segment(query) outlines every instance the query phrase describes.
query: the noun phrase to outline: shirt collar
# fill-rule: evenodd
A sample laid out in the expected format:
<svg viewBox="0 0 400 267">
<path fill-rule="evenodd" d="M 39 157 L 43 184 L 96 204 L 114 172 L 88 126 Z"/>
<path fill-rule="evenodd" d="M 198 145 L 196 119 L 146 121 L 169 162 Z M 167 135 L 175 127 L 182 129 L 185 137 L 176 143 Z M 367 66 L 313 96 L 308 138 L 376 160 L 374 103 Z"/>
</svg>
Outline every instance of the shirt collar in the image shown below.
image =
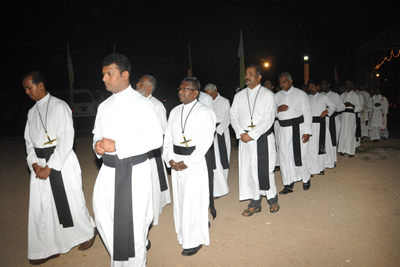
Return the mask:
<svg viewBox="0 0 400 267">
<path fill-rule="evenodd" d="M 50 97 L 50 94 L 47 92 L 46 96 L 41 99 L 38 101 L 37 102 L 38 105 L 40 106 L 47 102 Z"/>
</svg>

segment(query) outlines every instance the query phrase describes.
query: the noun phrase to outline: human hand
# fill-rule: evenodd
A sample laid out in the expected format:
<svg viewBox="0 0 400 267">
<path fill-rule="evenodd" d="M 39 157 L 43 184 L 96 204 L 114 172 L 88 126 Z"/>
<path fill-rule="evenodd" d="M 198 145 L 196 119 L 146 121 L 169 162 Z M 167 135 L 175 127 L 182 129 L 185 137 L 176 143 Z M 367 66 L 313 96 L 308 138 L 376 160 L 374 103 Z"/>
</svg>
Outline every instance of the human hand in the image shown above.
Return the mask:
<svg viewBox="0 0 400 267">
<path fill-rule="evenodd" d="M 302 142 L 305 143 L 307 143 L 309 140 L 309 134 L 303 134 L 302 138 Z"/>
<path fill-rule="evenodd" d="M 247 134 L 249 133 L 243 133 L 240 135 L 240 139 L 245 143 L 250 142 L 248 141 L 254 140 Z"/>
<path fill-rule="evenodd" d="M 320 116 L 322 118 L 323 118 L 329 113 L 328 110 L 326 110 L 322 112 Z"/>
<path fill-rule="evenodd" d="M 100 146 L 100 142 L 102 141 L 97 141 L 95 145 L 95 150 L 98 155 L 104 155 L 105 153 L 104 148 L 103 150 Z"/>
<path fill-rule="evenodd" d="M 45 167 L 40 169 L 36 174 L 36 178 L 38 178 L 44 180 L 48 178 L 50 174 L 51 170 L 51 168 L 50 168 L 46 165 Z"/>
<path fill-rule="evenodd" d="M 289 108 L 289 106 L 282 104 L 284 105 L 280 105 L 277 110 L 277 112 L 283 112 L 288 110 Z"/>
<path fill-rule="evenodd" d="M 112 152 L 116 151 L 115 148 L 115 144 L 116 142 L 114 140 L 106 138 L 102 137 L 104 138 L 100 141 L 100 148 L 101 148 L 106 152 Z"/>
</svg>

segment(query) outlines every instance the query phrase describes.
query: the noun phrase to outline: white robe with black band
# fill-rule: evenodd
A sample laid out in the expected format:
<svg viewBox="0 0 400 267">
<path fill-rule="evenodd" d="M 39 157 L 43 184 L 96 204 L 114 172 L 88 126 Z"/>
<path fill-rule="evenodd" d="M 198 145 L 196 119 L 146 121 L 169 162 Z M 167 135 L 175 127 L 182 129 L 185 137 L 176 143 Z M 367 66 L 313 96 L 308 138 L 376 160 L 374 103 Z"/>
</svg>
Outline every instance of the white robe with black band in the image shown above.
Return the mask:
<svg viewBox="0 0 400 267">
<path fill-rule="evenodd" d="M 258 85 L 252 89 L 247 87 L 236 94 L 233 101 L 230 112 L 231 120 L 231 124 L 239 141 L 239 201 L 249 199 L 258 200 L 261 195 L 271 199 L 276 196 L 276 188 L 275 184 L 274 171 L 276 159 L 276 155 L 275 138 L 273 133 L 269 134 L 267 138 L 268 146 L 268 151 L 264 151 L 268 154 L 268 162 L 269 180 L 270 190 L 260 190 L 258 171 L 258 162 L 257 139 L 273 127 L 276 111 L 276 107 L 273 93 L 268 89 L 262 86 Z M 247 131 L 252 140 L 246 143 L 240 140 L 241 135 Z M 251 113 L 253 118 L 253 125 L 257 125 L 253 129 L 247 126 L 251 125 Z"/>
<path fill-rule="evenodd" d="M 159 173 L 158 175 L 156 160 L 151 157 L 150 162 L 152 170 L 153 195 L 153 212 L 154 214 L 153 225 L 158 225 L 160 215 L 162 212 L 163 207 L 171 203 L 171 199 L 169 187 L 168 182 L 168 178 L 165 166 L 162 160 L 164 174 L 166 178 L 166 182 L 168 187 L 168 189 L 162 192 L 160 188 Z M 162 132 L 164 136 L 165 132 L 167 121 L 166 114 L 166 110 L 163 104 L 156 98 L 150 94 L 147 98 L 148 98 L 153 105 L 157 114 L 159 120 L 162 127 Z M 161 156 L 162 154 L 162 148 L 161 150 Z"/>
<path fill-rule="evenodd" d="M 214 171 L 214 187 L 213 194 L 215 197 L 219 197 L 225 195 L 229 193 L 229 188 L 227 182 L 229 172 L 229 168 L 224 169 L 221 163 L 219 147 L 219 140 L 217 135 L 224 136 L 228 163 L 230 162 L 230 158 L 231 146 L 229 129 L 230 121 L 230 105 L 229 100 L 219 94 L 218 94 L 213 103 L 218 126 L 216 128 L 216 133 L 214 139 L 214 147 L 216 163 L 217 168 Z"/>
<path fill-rule="evenodd" d="M 355 154 L 356 142 L 356 113 L 362 111 L 362 104 L 361 100 L 359 96 L 356 92 L 352 91 L 348 92 L 346 90 L 340 97 L 344 103 L 348 102 L 354 105 L 356 108 L 350 107 L 346 107 L 346 109 L 353 110 L 354 113 L 346 112 L 344 111 L 341 115 L 341 128 L 339 137 L 338 148 L 338 152 L 353 155 Z"/>
<path fill-rule="evenodd" d="M 106 153 L 112 155 L 117 155 L 121 159 L 144 154 L 154 149 L 161 147 L 163 142 L 162 129 L 156 113 L 152 104 L 130 86 L 119 94 L 114 94 L 100 104 L 97 115 L 95 120 L 93 146 L 104 137 L 114 140 L 116 144 L 116 152 Z M 145 266 L 147 252 L 145 246 L 148 230 L 153 218 L 152 199 L 151 163 L 147 160 L 132 167 L 132 203 L 135 249 L 135 256 L 127 261 L 113 261 L 114 243 L 114 220 L 115 168 L 108 167 L 103 164 L 96 179 L 93 196 L 93 207 L 97 228 L 111 257 L 111 266 Z"/>
<path fill-rule="evenodd" d="M 278 112 L 278 119 L 281 121 L 294 119 L 303 116 L 305 121 L 299 125 L 300 133 L 298 137 L 293 137 L 292 126 L 284 127 L 280 127 L 280 130 L 278 138 L 279 156 L 281 166 L 280 167 L 283 184 L 287 186 L 295 182 L 302 181 L 305 183 L 309 181 L 311 174 L 309 169 L 310 163 L 310 158 L 308 150 L 309 142 L 303 143 L 302 138 L 304 134 L 312 135 L 312 119 L 310 107 L 306 93 L 299 89 L 292 86 L 288 91 L 282 90 L 275 94 L 276 102 L 276 106 L 286 105 L 289 107 L 287 111 Z M 293 138 L 298 138 L 300 142 L 301 158 L 302 166 L 295 166 L 293 143 Z"/>
<path fill-rule="evenodd" d="M 176 233 L 179 244 L 185 249 L 193 248 L 202 245 L 210 245 L 208 224 L 209 192 L 209 186 L 208 169 L 206 164 L 205 155 L 212 144 L 215 130 L 216 118 L 213 111 L 207 106 L 196 100 L 185 105 L 181 104 L 172 110 L 169 117 L 164 141 L 163 152 L 165 163 L 170 167 L 169 163 L 172 159 L 176 162 L 182 161 L 188 167 L 181 171 L 176 171 L 171 169 L 173 197 L 173 209 Z M 182 133 L 182 125 L 184 128 L 184 133 L 186 140 L 192 140 L 187 143 L 189 147 L 195 147 L 194 151 L 189 155 L 179 155 L 174 152 L 174 146 L 182 147 L 186 148 L 185 144 L 180 144 L 184 141 Z"/>
<path fill-rule="evenodd" d="M 336 106 L 336 114 L 334 122 L 335 122 L 336 138 L 336 144 L 332 145 L 334 151 L 333 156 L 334 162 L 337 162 L 337 145 L 339 138 L 341 123 L 341 115 L 340 113 L 345 110 L 345 106 L 338 93 L 330 91 L 328 93 L 322 92 L 322 94 L 324 94 L 328 96 Z M 328 129 L 330 129 L 330 117 L 327 117 L 326 120 L 327 126 L 328 124 Z M 332 131 L 331 134 L 332 136 Z"/>
<path fill-rule="evenodd" d="M 25 137 L 27 154 L 27 161 L 30 171 L 29 221 L 28 226 L 28 260 L 42 259 L 58 253 L 66 253 L 74 247 L 92 238 L 94 233 L 94 223 L 88 212 L 82 188 L 82 179 L 80 166 L 77 157 L 72 149 L 74 141 L 74 131 L 71 110 L 65 102 L 48 94 L 29 110 L 25 131 Z M 65 190 L 74 225 L 73 227 L 63 228 L 59 221 L 50 183 L 50 177 L 45 180 L 37 178 L 32 167 L 33 162 L 42 167 L 48 166 L 53 169 L 61 172 Z M 48 162 L 36 156 L 34 148 L 47 148 L 55 145 L 55 149 Z M 46 127 L 51 140 L 58 139 L 50 145 L 44 145 L 48 140 L 39 115 L 38 110 Z"/>
<path fill-rule="evenodd" d="M 334 168 L 334 155 L 332 155 L 337 153 L 333 148 L 330 134 L 328 126 L 324 117 L 325 125 L 325 136 L 321 137 L 320 134 L 320 123 L 312 123 L 312 135 L 309 140 L 310 144 L 309 143 L 310 165 L 310 170 L 312 174 L 317 174 L 325 170 L 325 168 Z M 320 117 L 321 113 L 328 109 L 328 114 L 325 116 L 331 116 L 336 110 L 336 105 L 332 102 L 328 96 L 318 93 L 314 95 L 310 94 L 308 98 L 311 110 L 312 117 Z M 325 149 L 325 153 L 321 154 L 319 150 L 320 138 L 324 139 Z"/>
</svg>

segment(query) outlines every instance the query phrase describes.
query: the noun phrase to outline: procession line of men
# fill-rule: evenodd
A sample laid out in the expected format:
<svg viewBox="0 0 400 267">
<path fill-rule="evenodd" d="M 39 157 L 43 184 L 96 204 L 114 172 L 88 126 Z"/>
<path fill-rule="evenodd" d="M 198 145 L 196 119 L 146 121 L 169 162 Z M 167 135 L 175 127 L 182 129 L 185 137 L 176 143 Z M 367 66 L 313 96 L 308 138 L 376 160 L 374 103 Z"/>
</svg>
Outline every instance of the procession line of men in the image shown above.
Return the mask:
<svg viewBox="0 0 400 267">
<path fill-rule="evenodd" d="M 208 211 L 214 219 L 217 214 L 213 200 L 229 193 L 228 180 L 230 157 L 229 123 L 231 124 L 239 143 L 239 201 L 251 200 L 242 215 L 248 217 L 260 212 L 262 196 L 266 197 L 272 214 L 280 210 L 275 182 L 274 170 L 279 165 L 284 186 L 280 194 L 293 193 L 294 182 L 303 181 L 303 190 L 309 190 L 311 174 L 324 174 L 325 167 L 333 168 L 336 161 L 336 143 L 332 140 L 354 135 L 354 129 L 338 131 L 337 111 L 346 110 L 338 108 L 336 96 L 331 100 L 327 81 L 320 83 L 327 96 L 317 92 L 317 83 L 311 80 L 309 84 L 310 96 L 294 87 L 291 75 L 286 72 L 279 74 L 279 85 L 282 90 L 273 95 L 271 83 L 267 89 L 261 85 L 262 74 L 259 67 L 251 64 L 246 70 L 245 80 L 247 87 L 236 94 L 231 107 L 228 100 L 218 93 L 216 85 L 207 83 L 202 93 L 199 80 L 194 77 L 185 77 L 177 90 L 181 103 L 171 111 L 168 122 L 163 104 L 152 95 L 157 85 L 156 79 L 148 74 L 141 77 L 134 90 L 130 84 L 131 66 L 127 57 L 113 52 L 102 61 L 103 81 L 107 90 L 114 93 L 99 105 L 93 132 L 93 148 L 97 157 L 102 159 L 103 163 L 99 171 L 93 191 L 93 209 L 95 221 L 89 216 L 82 190 L 82 178 L 79 163 L 72 148 L 74 136 L 71 111 L 66 103 L 47 92 L 43 75 L 37 72 L 31 72 L 25 75 L 22 82 L 28 96 L 37 102 L 29 112 L 25 132 L 28 165 L 31 170 L 28 240 L 28 258 L 31 264 L 41 264 L 80 244 L 79 249 L 84 250 L 92 246 L 98 231 L 111 258 L 111 266 L 146 266 L 147 252 L 151 245 L 148 235 L 150 224 L 157 225 L 163 208 L 171 202 L 168 180 L 164 163 L 171 168 L 172 191 L 174 203 L 173 212 L 178 242 L 182 245 L 182 256 L 195 255 L 202 247 L 210 245 L 209 230 L 210 225 Z M 360 106 L 350 89 L 343 106 L 358 112 Z M 385 98 L 379 96 L 367 105 L 373 109 L 385 109 Z M 348 120 L 356 121 L 354 112 L 348 111 Z M 381 124 L 372 116 L 371 125 Z M 355 142 L 350 141 L 343 147 L 355 146 Z M 332 138 L 331 127 L 335 124 Z M 380 133 L 375 128 L 374 134 Z"/>
</svg>

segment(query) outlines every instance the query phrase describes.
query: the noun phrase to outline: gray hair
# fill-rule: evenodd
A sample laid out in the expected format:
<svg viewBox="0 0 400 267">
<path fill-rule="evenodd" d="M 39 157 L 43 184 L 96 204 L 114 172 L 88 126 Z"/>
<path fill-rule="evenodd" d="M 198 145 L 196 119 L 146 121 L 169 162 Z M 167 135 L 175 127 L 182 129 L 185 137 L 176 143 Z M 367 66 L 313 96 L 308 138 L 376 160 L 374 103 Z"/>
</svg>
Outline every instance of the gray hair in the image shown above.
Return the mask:
<svg viewBox="0 0 400 267">
<path fill-rule="evenodd" d="M 286 76 L 287 77 L 289 81 L 292 81 L 292 77 L 290 73 L 288 72 L 283 72 L 279 74 L 278 78 L 280 78 Z"/>
<path fill-rule="evenodd" d="M 208 84 L 204 87 L 204 91 L 209 90 L 212 92 L 217 91 L 217 88 L 215 84 L 210 83 Z"/>
<path fill-rule="evenodd" d="M 143 78 L 148 78 L 150 83 L 152 84 L 152 89 L 151 93 L 153 93 L 156 87 L 157 83 L 156 79 L 152 76 L 150 75 L 143 75 L 142 79 Z"/>
<path fill-rule="evenodd" d="M 187 76 L 189 77 L 185 77 L 181 82 L 181 83 L 186 82 L 187 82 L 192 86 L 194 90 L 200 91 L 201 88 L 200 83 L 198 79 L 192 76 Z"/>
</svg>

